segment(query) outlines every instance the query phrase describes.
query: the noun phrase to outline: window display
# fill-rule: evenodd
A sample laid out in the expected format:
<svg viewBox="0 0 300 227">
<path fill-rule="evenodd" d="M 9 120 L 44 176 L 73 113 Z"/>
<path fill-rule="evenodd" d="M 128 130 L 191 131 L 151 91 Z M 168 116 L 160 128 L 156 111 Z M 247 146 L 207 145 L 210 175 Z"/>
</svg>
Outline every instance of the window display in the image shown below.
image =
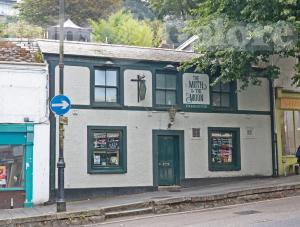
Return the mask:
<svg viewBox="0 0 300 227">
<path fill-rule="evenodd" d="M 113 133 L 109 133 L 103 132 L 105 133 L 94 133 L 94 146 L 93 159 L 93 163 L 94 165 L 98 165 L 102 167 L 119 166 L 120 141 L 120 134 L 119 132 Z"/>
<path fill-rule="evenodd" d="M 89 140 L 88 147 L 88 173 L 94 174 L 101 173 L 124 173 L 127 171 L 126 140 L 126 127 L 118 126 L 88 126 L 88 136 Z"/>
<path fill-rule="evenodd" d="M 24 146 L 20 145 L 0 145 L 0 188 L 21 188 L 23 187 L 24 175 Z"/>
<path fill-rule="evenodd" d="M 232 163 L 232 159 L 233 147 L 232 148 L 233 141 L 233 137 L 232 133 L 212 133 L 212 158 L 211 162 L 221 164 Z"/>
<path fill-rule="evenodd" d="M 293 155 L 294 157 L 297 148 L 300 144 L 300 112 L 298 111 L 282 111 L 281 114 L 281 133 L 282 143 L 283 155 Z"/>
<path fill-rule="evenodd" d="M 225 171 L 240 170 L 240 141 L 240 128 L 208 128 L 209 138 L 209 170 L 214 171 Z"/>
</svg>

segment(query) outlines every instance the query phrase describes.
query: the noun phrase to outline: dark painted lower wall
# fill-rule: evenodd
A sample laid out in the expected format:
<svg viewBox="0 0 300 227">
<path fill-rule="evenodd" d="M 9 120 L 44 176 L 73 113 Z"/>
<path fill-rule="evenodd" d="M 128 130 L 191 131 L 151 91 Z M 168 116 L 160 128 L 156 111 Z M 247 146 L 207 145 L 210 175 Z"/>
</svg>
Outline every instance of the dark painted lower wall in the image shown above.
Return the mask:
<svg viewBox="0 0 300 227">
<path fill-rule="evenodd" d="M 0 209 L 10 209 L 11 207 L 11 198 L 13 198 L 13 208 L 19 208 L 24 206 L 25 194 L 26 193 L 22 190 L 23 191 L 1 191 L 0 194 Z"/>
<path fill-rule="evenodd" d="M 104 188 L 92 188 L 72 189 L 65 189 L 65 194 L 66 200 L 70 201 L 74 200 L 78 200 L 91 199 L 97 197 L 106 197 L 119 195 L 136 194 L 140 193 L 156 191 L 158 187 L 146 186 L 144 187 L 124 187 Z"/>
<path fill-rule="evenodd" d="M 271 177 L 269 176 L 242 176 L 240 177 L 225 177 L 207 178 L 188 178 L 181 180 L 181 186 L 184 187 L 185 187 L 206 186 L 220 183 L 244 181 L 242 180 L 256 179 L 260 178 L 262 179 Z"/>
</svg>

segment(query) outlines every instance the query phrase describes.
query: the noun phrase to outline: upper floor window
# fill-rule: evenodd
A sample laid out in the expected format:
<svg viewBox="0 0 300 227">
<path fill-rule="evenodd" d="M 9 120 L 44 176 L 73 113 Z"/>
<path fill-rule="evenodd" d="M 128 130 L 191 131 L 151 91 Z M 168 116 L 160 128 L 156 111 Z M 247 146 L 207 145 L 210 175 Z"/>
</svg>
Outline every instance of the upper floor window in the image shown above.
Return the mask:
<svg viewBox="0 0 300 227">
<path fill-rule="evenodd" d="M 236 96 L 235 87 L 233 82 L 229 83 L 223 83 L 219 82 L 214 86 L 212 87 L 211 92 L 211 105 L 214 107 L 219 108 L 232 109 L 236 108 Z"/>
<path fill-rule="evenodd" d="M 156 105 L 169 105 L 167 106 L 176 105 L 177 103 L 177 75 L 175 74 L 169 74 L 160 73 L 156 74 L 156 80 L 155 93 L 156 97 L 155 101 Z"/>
<path fill-rule="evenodd" d="M 119 73 L 117 69 L 96 69 L 95 71 L 94 84 L 94 102 L 97 103 L 111 103 L 111 104 L 115 103 L 119 103 Z"/>
</svg>

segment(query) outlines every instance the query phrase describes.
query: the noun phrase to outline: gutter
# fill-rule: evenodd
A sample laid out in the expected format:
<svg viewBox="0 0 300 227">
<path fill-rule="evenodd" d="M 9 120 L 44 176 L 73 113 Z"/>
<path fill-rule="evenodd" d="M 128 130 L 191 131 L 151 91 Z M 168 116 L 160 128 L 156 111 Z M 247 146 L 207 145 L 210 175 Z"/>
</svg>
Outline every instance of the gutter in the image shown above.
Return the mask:
<svg viewBox="0 0 300 227">
<path fill-rule="evenodd" d="M 276 125 L 275 116 L 274 118 L 275 112 L 275 108 L 274 110 L 275 104 L 275 95 L 274 91 L 273 80 L 269 79 L 270 100 L 270 104 L 271 120 L 270 118 L 271 124 L 271 137 L 272 155 L 272 167 L 273 177 L 277 177 L 278 175 L 278 162 L 277 145 L 277 136 L 275 131 Z"/>
</svg>

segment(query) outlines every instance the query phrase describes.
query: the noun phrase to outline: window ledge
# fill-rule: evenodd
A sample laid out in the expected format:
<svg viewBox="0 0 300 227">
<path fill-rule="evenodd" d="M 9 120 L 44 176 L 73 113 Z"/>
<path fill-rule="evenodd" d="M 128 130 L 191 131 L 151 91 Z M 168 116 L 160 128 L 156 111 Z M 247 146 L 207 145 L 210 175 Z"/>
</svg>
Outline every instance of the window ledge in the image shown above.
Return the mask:
<svg viewBox="0 0 300 227">
<path fill-rule="evenodd" d="M 127 173 L 127 171 L 123 169 L 114 169 L 110 168 L 112 169 L 92 169 L 88 170 L 88 174 L 123 174 Z"/>
</svg>

